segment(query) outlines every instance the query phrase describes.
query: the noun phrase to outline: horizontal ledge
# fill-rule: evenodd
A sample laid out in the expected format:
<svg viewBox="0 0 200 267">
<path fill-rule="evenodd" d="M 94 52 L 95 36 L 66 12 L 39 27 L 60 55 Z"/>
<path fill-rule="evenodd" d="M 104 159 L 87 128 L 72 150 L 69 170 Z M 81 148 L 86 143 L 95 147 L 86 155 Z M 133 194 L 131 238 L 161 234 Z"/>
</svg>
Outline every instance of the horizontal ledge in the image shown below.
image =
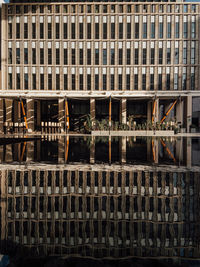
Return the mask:
<svg viewBox="0 0 200 267">
<path fill-rule="evenodd" d="M 48 99 L 56 98 L 60 99 L 65 98 L 106 98 L 110 97 L 123 98 L 153 98 L 157 97 L 164 98 L 173 98 L 180 97 L 193 96 L 200 97 L 200 90 L 196 91 L 153 91 L 155 92 L 147 91 L 122 91 L 124 92 L 116 91 L 106 91 L 108 92 L 102 91 L 65 91 L 33 91 L 11 90 L 0 90 L 0 98 L 18 98 L 18 97 L 35 99 L 50 98 Z"/>
</svg>

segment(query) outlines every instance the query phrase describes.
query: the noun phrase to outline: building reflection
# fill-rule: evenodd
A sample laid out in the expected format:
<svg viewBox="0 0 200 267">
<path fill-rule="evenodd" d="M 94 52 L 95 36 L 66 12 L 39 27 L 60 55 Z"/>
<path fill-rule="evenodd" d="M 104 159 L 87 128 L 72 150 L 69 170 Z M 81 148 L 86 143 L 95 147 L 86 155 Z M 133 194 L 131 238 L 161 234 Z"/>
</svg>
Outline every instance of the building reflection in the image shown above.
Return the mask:
<svg viewBox="0 0 200 267">
<path fill-rule="evenodd" d="M 183 166 L 177 167 L 172 157 L 171 164 L 139 164 L 109 164 L 109 155 L 107 163 L 101 164 L 91 164 L 90 160 L 96 162 L 94 156 L 100 148 L 109 154 L 110 144 L 106 144 L 105 148 L 95 146 L 92 139 L 90 145 L 80 149 L 80 154 L 88 153 L 86 157 L 87 164 L 80 162 L 76 164 L 68 162 L 75 159 L 76 153 L 70 156 L 70 146 L 66 156 L 66 142 L 64 148 L 60 145 L 59 141 L 52 145 L 54 149 L 58 149 L 57 158 L 60 164 L 54 163 L 48 164 L 31 162 L 27 165 L 24 160 L 32 160 L 38 152 L 37 148 L 38 142 L 26 144 L 31 147 L 30 151 L 26 146 L 26 154 L 21 162 L 15 162 L 11 164 L 1 163 L 1 179 L 1 240 L 11 240 L 24 246 L 37 249 L 41 255 L 72 255 L 102 258 L 107 257 L 121 258 L 130 256 L 141 257 L 167 257 L 200 258 L 199 222 L 200 216 L 199 210 L 200 174 L 198 165 L 191 167 Z M 123 138 L 111 144 L 111 148 L 117 143 L 118 147 L 123 146 Z M 176 161 L 178 157 L 171 147 L 167 146 Z M 159 153 L 167 153 L 159 150 L 153 157 L 161 158 Z M 150 141 L 144 150 L 148 152 L 148 146 L 152 147 L 152 142 Z M 146 155 L 147 159 L 153 155 L 152 148 L 150 153 Z M 24 144 L 21 144 L 20 153 L 22 153 Z M 154 139 L 154 146 L 160 141 Z M 6 153 L 10 153 L 14 151 L 10 149 Z M 90 151 L 95 147 L 97 151 Z M 178 144 L 174 144 L 174 150 Z M 137 154 L 137 146 L 134 151 Z"/>
</svg>

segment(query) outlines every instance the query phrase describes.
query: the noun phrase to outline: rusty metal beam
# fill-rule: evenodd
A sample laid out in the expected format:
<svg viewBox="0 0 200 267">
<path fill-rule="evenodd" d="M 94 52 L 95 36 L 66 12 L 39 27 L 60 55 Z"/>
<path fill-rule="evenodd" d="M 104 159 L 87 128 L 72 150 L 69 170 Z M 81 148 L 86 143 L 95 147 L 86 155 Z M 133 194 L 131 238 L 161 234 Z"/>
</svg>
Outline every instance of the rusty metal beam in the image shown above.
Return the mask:
<svg viewBox="0 0 200 267">
<path fill-rule="evenodd" d="M 68 101 L 66 98 L 65 103 L 65 112 L 66 124 L 66 128 L 68 131 L 70 126 L 69 123 L 69 110 L 68 105 Z"/>
<path fill-rule="evenodd" d="M 25 123 L 26 129 L 28 130 L 27 118 L 26 115 L 23 102 L 21 98 L 20 100 L 21 106 L 22 107 L 22 111 Z"/>
<path fill-rule="evenodd" d="M 167 117 L 175 105 L 177 103 L 178 99 L 176 99 L 166 113 L 163 118 L 162 118 L 160 123 L 164 123 L 163 122 Z"/>
</svg>

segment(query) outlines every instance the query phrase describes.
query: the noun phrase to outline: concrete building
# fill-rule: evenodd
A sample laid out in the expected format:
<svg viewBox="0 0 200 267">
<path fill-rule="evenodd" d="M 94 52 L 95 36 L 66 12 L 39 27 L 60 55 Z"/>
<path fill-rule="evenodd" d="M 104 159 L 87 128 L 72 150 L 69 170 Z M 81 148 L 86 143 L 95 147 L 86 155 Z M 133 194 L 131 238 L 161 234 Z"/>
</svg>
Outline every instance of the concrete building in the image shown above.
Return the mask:
<svg viewBox="0 0 200 267">
<path fill-rule="evenodd" d="M 0 106 L 0 131 L 14 131 L 24 127 L 31 131 L 40 131 L 44 125 L 53 126 L 61 131 L 68 127 L 70 131 L 76 130 L 75 126 L 80 117 L 90 114 L 92 119 L 110 119 L 126 124 L 132 116 L 137 125 L 148 121 L 159 122 L 174 103 L 174 107 L 166 120 L 175 121 L 189 133 L 192 122 L 192 97 L 200 96 L 199 85 L 199 36 L 199 26 L 200 4 L 180 2 L 173 3 L 135 2 L 91 2 L 29 3 L 18 3 L 2 4 L 1 37 L 1 73 Z"/>
</svg>

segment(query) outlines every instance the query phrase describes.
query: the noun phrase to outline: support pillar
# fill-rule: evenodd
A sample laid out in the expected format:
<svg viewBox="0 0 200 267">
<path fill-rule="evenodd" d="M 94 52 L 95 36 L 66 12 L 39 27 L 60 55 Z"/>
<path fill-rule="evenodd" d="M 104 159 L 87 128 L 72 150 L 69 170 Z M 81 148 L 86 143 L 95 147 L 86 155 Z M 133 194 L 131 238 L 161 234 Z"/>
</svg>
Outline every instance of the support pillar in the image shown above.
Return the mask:
<svg viewBox="0 0 200 267">
<path fill-rule="evenodd" d="M 90 164 L 94 164 L 95 162 L 95 136 L 90 137 L 93 139 L 91 139 L 90 148 Z"/>
<path fill-rule="evenodd" d="M 96 99 L 92 98 L 90 100 L 90 116 L 92 124 L 93 127 L 93 123 L 95 120 L 96 115 L 95 112 L 95 100 Z"/>
<path fill-rule="evenodd" d="M 58 163 L 64 163 L 64 157 L 65 149 L 66 145 L 65 147 L 65 142 L 64 137 L 60 137 L 62 138 L 59 138 L 58 143 Z"/>
<path fill-rule="evenodd" d="M 190 131 L 190 127 L 192 124 L 192 96 L 187 96 L 187 100 L 186 98 L 187 104 L 187 120 L 186 127 L 188 134 Z"/>
<path fill-rule="evenodd" d="M 3 108 L 3 99 L 0 99 L 0 133 L 3 133 L 3 119 L 4 117 L 3 114 L 4 116 L 3 111 L 4 111 Z"/>
<path fill-rule="evenodd" d="M 183 112 L 184 114 L 183 106 L 183 102 L 181 99 L 177 102 L 176 107 L 176 120 L 179 126 L 182 128 L 183 124 Z"/>
<path fill-rule="evenodd" d="M 120 121 L 122 124 L 126 124 L 127 122 L 127 102 L 126 98 L 122 98 L 120 102 Z"/>
<path fill-rule="evenodd" d="M 27 142 L 27 148 L 26 152 L 27 150 L 27 155 L 26 160 L 29 161 L 33 161 L 34 159 L 34 142 L 33 141 L 31 142 Z"/>
<path fill-rule="evenodd" d="M 158 98 L 154 101 L 156 101 L 155 114 L 155 122 L 159 122 L 160 120 L 159 107 L 159 99 Z"/>
<path fill-rule="evenodd" d="M 58 108 L 59 106 L 58 110 L 59 114 L 58 115 L 59 120 L 59 124 L 61 128 L 61 132 L 64 132 L 65 118 L 65 105 L 64 107 L 65 102 L 64 99 L 59 99 L 58 102 Z"/>
<path fill-rule="evenodd" d="M 13 100 L 7 99 L 5 100 L 6 110 L 6 122 L 12 122 L 12 110 Z"/>
<path fill-rule="evenodd" d="M 36 102 L 36 104 L 37 110 L 36 108 L 37 112 L 37 116 L 36 114 L 37 117 L 36 120 L 36 124 L 37 130 L 41 130 L 41 103 L 38 99 Z"/>
<path fill-rule="evenodd" d="M 152 118 L 150 117 L 152 117 L 152 113 L 151 109 L 152 103 L 153 102 L 149 101 L 147 103 L 147 122 L 150 122 Z"/>
<path fill-rule="evenodd" d="M 186 157 L 186 164 L 187 168 L 191 168 L 192 162 L 192 142 L 190 137 L 188 137 L 187 140 L 187 147 L 186 152 L 187 150 Z"/>
<path fill-rule="evenodd" d="M 127 137 L 126 136 L 122 136 L 121 139 L 121 145 L 120 143 L 121 147 L 121 163 L 126 163 L 126 139 Z"/>
<path fill-rule="evenodd" d="M 27 120 L 28 128 L 28 132 L 33 132 L 34 130 L 34 100 L 32 99 L 27 99 Z"/>
<path fill-rule="evenodd" d="M 0 179 L 1 193 L 1 197 L 2 201 L 0 202 L 1 214 L 1 240 L 5 240 L 6 236 L 6 223 L 7 219 L 6 214 L 6 204 L 7 206 L 6 199 L 6 172 L 5 170 L 1 170 L 0 173 Z M 4 250 L 4 247 L 3 248 Z"/>
</svg>

